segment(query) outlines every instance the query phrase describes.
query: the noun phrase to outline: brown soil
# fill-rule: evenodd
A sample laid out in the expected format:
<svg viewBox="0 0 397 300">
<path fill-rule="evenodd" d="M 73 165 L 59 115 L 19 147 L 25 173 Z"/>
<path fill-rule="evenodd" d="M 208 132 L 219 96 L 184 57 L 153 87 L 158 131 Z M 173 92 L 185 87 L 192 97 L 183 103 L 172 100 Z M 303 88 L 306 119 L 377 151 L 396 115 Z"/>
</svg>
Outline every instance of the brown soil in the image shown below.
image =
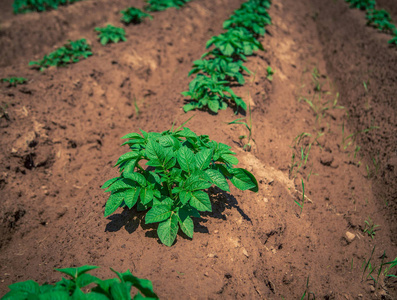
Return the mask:
<svg viewBox="0 0 397 300">
<path fill-rule="evenodd" d="M 193 61 L 204 53 L 206 40 L 222 31 L 222 22 L 244 1 L 240 0 L 194 0 L 180 10 L 172 9 L 154 14 L 154 20 L 126 28 L 128 42 L 103 46 L 97 42 L 94 27 L 111 23 L 119 26 L 119 11 L 129 6 L 142 7 L 142 0 L 82 1 L 55 11 L 13 16 L 11 8 L 12 0 L 0 3 L 0 77 L 19 76 L 29 78 L 28 84 L 9 89 L 5 83 L 0 85 L 1 103 L 9 117 L 0 117 L 0 188 L 1 192 L 0 215 L 0 295 L 6 294 L 9 283 L 29 279 L 52 283 L 61 277 L 53 268 L 90 264 L 104 267 L 94 273 L 102 277 L 112 276 L 109 267 L 120 271 L 131 270 L 135 275 L 152 280 L 157 294 L 164 299 L 215 299 L 219 298 L 274 299 L 300 299 L 306 289 L 320 299 L 397 299 L 397 280 L 380 275 L 377 285 L 367 278 L 361 266 L 375 248 L 372 266 L 379 266 L 383 252 L 388 262 L 396 258 L 397 170 L 396 127 L 397 51 L 387 44 L 388 36 L 365 26 L 364 12 L 349 9 L 345 1 L 295 0 L 274 1 L 270 11 L 274 23 L 262 41 L 266 50 L 248 59 L 247 67 L 254 72 L 243 87 L 235 88 L 236 92 L 253 105 L 253 135 L 255 142 L 251 152 L 243 151 L 238 136 L 246 133 L 243 127 L 225 124 L 236 118 L 230 108 L 216 116 L 200 111 L 183 114 L 184 97 L 179 93 L 187 89 L 189 81 L 187 76 Z M 198 134 L 209 134 L 211 139 L 231 145 L 239 158 L 240 166 L 252 171 L 260 183 L 259 193 L 244 192 L 234 189 L 228 194 L 212 187 L 208 191 L 213 201 L 213 211 L 195 220 L 195 234 L 192 240 L 180 235 L 171 248 L 160 244 L 153 226 L 145 225 L 142 213 L 120 209 L 107 219 L 103 217 L 106 195 L 99 187 L 119 172 L 111 166 L 126 149 L 120 147 L 120 137 L 141 128 L 147 131 L 162 131 L 170 128 L 173 121 L 179 124 L 195 115 L 187 125 Z M 88 38 L 92 45 L 94 56 L 66 68 L 49 69 L 41 73 L 27 66 L 29 61 L 38 59 L 70 39 Z M 307 164 L 291 169 L 293 152 L 299 158 L 301 147 L 310 149 Z M 373 238 L 364 233 L 364 221 L 370 218 L 379 226 Z M 311 76 L 315 67 L 320 73 L 321 92 L 316 92 Z M 301 179 L 305 186 L 306 199 L 302 212 L 294 201 L 302 198 Z M 266 68 L 269 64 L 276 71 L 273 82 L 266 80 Z M 395 0 L 378 1 L 395 13 Z M 319 113 L 315 113 L 303 98 L 315 101 Z M 311 134 L 298 143 L 294 138 L 304 132 Z M 351 139 L 345 139 L 352 132 L 356 140 L 345 149 Z M 367 133 L 357 133 L 372 126 L 380 127 Z M 364 91 L 363 82 L 368 83 L 368 92 Z M 362 147 L 355 156 L 356 145 Z"/>
</svg>

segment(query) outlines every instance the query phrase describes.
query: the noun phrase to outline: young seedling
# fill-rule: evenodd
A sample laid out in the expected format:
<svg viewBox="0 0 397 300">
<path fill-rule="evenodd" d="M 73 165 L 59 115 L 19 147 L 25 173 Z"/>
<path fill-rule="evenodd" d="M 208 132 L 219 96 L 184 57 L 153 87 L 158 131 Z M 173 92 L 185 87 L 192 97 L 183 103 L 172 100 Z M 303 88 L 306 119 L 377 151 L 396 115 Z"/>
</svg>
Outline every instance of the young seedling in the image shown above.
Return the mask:
<svg viewBox="0 0 397 300">
<path fill-rule="evenodd" d="M 120 20 L 126 24 L 140 24 L 143 20 L 145 18 L 149 18 L 151 21 L 153 18 L 150 14 L 146 13 L 139 9 L 134 7 L 131 7 L 121 11 L 122 16 Z"/>
<path fill-rule="evenodd" d="M 301 208 L 299 216 L 301 216 L 303 209 L 305 201 L 305 192 L 303 179 L 301 179 L 302 185 L 302 202 L 300 202 L 296 200 L 293 201 Z"/>
<path fill-rule="evenodd" d="M 116 27 L 112 25 L 109 24 L 105 27 L 101 27 L 103 28 L 97 27 L 96 26 L 95 31 L 99 32 L 98 37 L 99 40 L 102 45 L 105 45 L 109 43 L 117 43 L 121 41 L 125 41 L 127 40 L 125 36 L 125 30 L 122 28 Z"/>
<path fill-rule="evenodd" d="M 179 227 L 188 237 L 193 238 L 194 227 L 192 217 L 200 217 L 199 212 L 212 211 L 212 206 L 209 196 L 204 190 L 214 185 L 225 191 L 230 191 L 227 179 L 239 189 L 244 190 L 258 191 L 258 184 L 255 178 L 251 173 L 244 169 L 233 167 L 239 162 L 229 146 L 211 140 L 205 135 L 198 136 L 188 128 L 182 128 L 184 124 L 175 130 L 171 129 L 161 133 L 153 132 L 130 133 L 123 137 L 126 141 L 122 145 L 128 145 L 131 151 L 121 156 L 115 166 L 119 166 L 120 176 L 109 180 L 101 187 L 111 193 L 105 207 L 105 217 L 115 212 L 118 207 L 126 207 L 130 209 L 136 205 L 139 211 L 147 211 L 145 218 L 146 224 L 159 223 L 157 232 L 161 242 L 170 247 L 175 241 Z"/>
<path fill-rule="evenodd" d="M 375 234 L 378 229 L 375 229 L 380 226 L 378 225 L 376 225 L 369 216 L 368 218 L 369 219 L 364 221 L 365 225 L 363 231 L 363 233 L 367 233 L 371 238 L 372 239 L 374 239 Z"/>
<path fill-rule="evenodd" d="M 39 71 L 42 71 L 49 67 L 53 66 L 57 67 L 61 66 L 65 66 L 69 64 L 77 62 L 84 58 L 85 59 L 92 55 L 91 48 L 87 43 L 88 42 L 84 39 L 74 41 L 70 41 L 62 47 L 59 48 L 55 51 L 47 55 L 45 55 L 43 59 L 38 61 L 31 61 L 28 65 L 38 66 Z"/>
<path fill-rule="evenodd" d="M 37 282 L 30 280 L 9 285 L 10 292 L 0 298 L 5 300 L 20 299 L 112 299 L 117 300 L 124 299 L 131 299 L 131 288 L 135 287 L 138 291 L 133 299 L 159 299 L 153 290 L 152 281 L 136 277 L 129 271 L 120 273 L 110 268 L 118 277 L 104 280 L 87 273 L 91 270 L 97 269 L 99 267 L 86 265 L 81 267 L 74 268 L 54 269 L 60 272 L 67 275 L 68 278 L 63 278 L 54 284 L 50 284 L 46 283 L 40 286 Z M 86 292 L 89 285 L 91 287 L 88 293 Z"/>
<path fill-rule="evenodd" d="M 307 277 L 306 288 L 300 300 L 304 300 L 307 295 L 307 300 L 313 299 L 314 300 L 316 298 L 314 293 L 310 291 L 309 290 L 309 277 Z"/>
<path fill-rule="evenodd" d="M 3 78 L 2 77 L 1 82 L 5 82 L 9 84 L 7 85 L 10 87 L 15 87 L 19 84 L 23 84 L 27 83 L 28 80 L 26 78 L 20 77 L 9 77 L 7 78 Z"/>
<path fill-rule="evenodd" d="M 243 146 L 243 150 L 250 151 L 251 151 L 252 146 L 250 142 L 251 142 L 251 140 L 255 142 L 255 141 L 252 137 L 252 120 L 251 107 L 249 104 L 249 124 L 245 123 L 247 122 L 240 121 L 245 119 L 247 118 L 239 118 L 235 120 L 228 123 L 226 123 L 230 125 L 233 124 L 240 124 L 244 125 L 247 129 L 248 131 L 248 135 L 243 135 L 239 136 L 239 140 L 242 141 L 243 139 L 247 139 L 247 144 L 246 142 Z"/>
<path fill-rule="evenodd" d="M 0 119 L 4 118 L 5 119 L 8 121 L 10 121 L 10 118 L 7 110 L 8 108 L 8 104 L 6 103 L 2 103 L 0 106 Z"/>
<path fill-rule="evenodd" d="M 267 75 L 266 78 L 270 81 L 274 80 L 273 79 L 273 76 L 275 72 L 269 65 L 266 70 L 267 71 Z"/>
<path fill-rule="evenodd" d="M 381 261 L 379 266 L 374 265 L 372 260 L 375 249 L 376 246 L 374 246 L 368 261 L 364 259 L 362 266 L 363 271 L 362 276 L 362 281 L 364 280 L 364 276 L 366 273 L 365 280 L 366 280 L 370 278 L 374 283 L 374 284 L 376 288 L 379 283 L 379 279 L 382 275 L 385 279 L 386 278 L 390 277 L 397 278 L 394 274 L 389 274 L 391 269 L 392 268 L 396 266 L 397 266 L 397 258 L 396 258 L 392 261 L 388 262 L 384 262 L 385 258 L 387 257 L 385 251 L 381 257 Z M 375 274 L 373 273 L 376 272 Z"/>
</svg>

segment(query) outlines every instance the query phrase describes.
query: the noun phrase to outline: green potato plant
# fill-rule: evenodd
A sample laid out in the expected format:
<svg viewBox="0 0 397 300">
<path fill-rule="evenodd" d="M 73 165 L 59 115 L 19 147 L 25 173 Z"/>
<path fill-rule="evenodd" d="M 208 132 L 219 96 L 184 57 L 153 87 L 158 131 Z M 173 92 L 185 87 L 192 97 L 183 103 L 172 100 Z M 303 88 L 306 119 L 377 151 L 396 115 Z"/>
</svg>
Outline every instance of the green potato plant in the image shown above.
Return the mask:
<svg viewBox="0 0 397 300">
<path fill-rule="evenodd" d="M 394 24 L 391 23 L 392 21 L 390 14 L 385 10 L 381 10 L 371 9 L 372 10 L 367 10 L 366 13 L 367 25 L 373 26 L 374 27 L 380 30 L 380 31 L 391 32 L 396 28 Z"/>
<path fill-rule="evenodd" d="M 38 61 L 32 61 L 28 64 L 32 66 L 37 66 L 40 71 L 42 71 L 49 67 L 54 66 L 56 67 L 61 66 L 65 66 L 69 64 L 78 62 L 83 58 L 85 59 L 92 55 L 91 48 L 87 43 L 86 39 L 82 39 L 74 41 L 70 41 L 62 47 L 61 47 L 47 55 L 45 55 L 43 59 Z"/>
<path fill-rule="evenodd" d="M 120 176 L 109 180 L 101 187 L 111 194 L 105 206 L 105 217 L 115 212 L 117 208 L 126 206 L 130 209 L 136 205 L 139 212 L 148 210 L 145 217 L 146 224 L 158 223 L 157 234 L 163 244 L 171 246 L 176 238 L 179 226 L 188 237 L 193 238 L 194 226 L 192 217 L 200 217 L 199 212 L 212 211 L 212 206 L 209 196 L 204 190 L 214 185 L 225 191 L 230 191 L 227 179 L 235 186 L 242 190 L 258 191 L 258 184 L 255 178 L 251 173 L 244 169 L 233 167 L 239 162 L 229 146 L 210 140 L 207 135 L 197 135 L 183 125 L 175 130 L 171 129 L 161 133 L 151 132 L 131 133 L 126 135 L 122 138 L 127 140 L 122 144 L 130 146 L 130 151 L 120 157 L 115 165 L 119 167 Z M 142 162 L 146 162 L 146 170 Z"/>
<path fill-rule="evenodd" d="M 65 5 L 80 1 L 82 0 L 14 0 L 13 5 L 13 11 L 15 14 L 31 12 L 40 12 L 52 9 L 57 9 L 61 5 Z"/>
<path fill-rule="evenodd" d="M 179 8 L 183 6 L 188 2 L 191 0 L 147 0 L 147 5 L 145 6 L 145 10 L 151 12 L 159 11 L 163 11 L 172 7 Z"/>
<path fill-rule="evenodd" d="M 393 31 L 394 37 L 388 41 L 388 43 L 393 45 L 397 46 L 397 30 L 395 30 Z"/>
<path fill-rule="evenodd" d="M 207 41 L 206 47 L 207 49 L 213 46 L 216 48 L 203 55 L 206 56 L 212 54 L 215 56 L 222 54 L 221 55 L 232 57 L 238 59 L 246 60 L 246 56 L 251 56 L 255 52 L 253 51 L 264 50 L 262 45 L 247 29 L 243 28 L 233 28 L 222 34 L 214 36 Z"/>
<path fill-rule="evenodd" d="M 121 11 L 122 16 L 120 20 L 126 24 L 131 24 L 129 23 L 136 24 L 140 24 L 143 20 L 145 18 L 149 18 L 151 21 L 153 18 L 150 14 L 146 13 L 139 9 L 134 7 L 130 7 L 126 9 Z"/>
<path fill-rule="evenodd" d="M 230 81 L 235 80 L 241 85 L 242 85 L 246 82 L 242 73 L 244 71 L 249 74 L 252 73 L 242 64 L 245 63 L 241 60 L 234 61 L 231 57 L 220 55 L 218 56 L 214 56 L 207 60 L 203 59 L 194 61 L 193 64 L 193 69 L 189 72 L 188 76 L 201 72 L 206 73 L 212 77 L 216 76 L 215 77 L 221 80 L 230 79 Z"/>
<path fill-rule="evenodd" d="M 207 106 L 210 111 L 216 113 L 220 110 L 225 110 L 229 104 L 235 104 L 237 112 L 239 107 L 246 111 L 246 105 L 244 101 L 234 93 L 232 89 L 226 85 L 230 82 L 225 80 L 220 80 L 216 77 L 209 77 L 199 73 L 189 84 L 189 91 L 182 92 L 182 95 L 191 98 L 191 100 L 188 104 L 184 105 L 184 110 L 185 112 L 196 109 L 201 109 Z"/>
<path fill-rule="evenodd" d="M 9 87 L 15 87 L 19 84 L 23 84 L 27 83 L 28 80 L 26 78 L 20 77 L 9 77 L 7 78 L 2 78 L 0 81 L 3 82 L 7 82 Z"/>
<path fill-rule="evenodd" d="M 127 40 L 125 36 L 125 30 L 122 28 L 116 27 L 112 25 L 109 24 L 105 27 L 97 27 L 96 26 L 95 31 L 99 32 L 98 37 L 99 40 L 102 45 L 105 45 L 109 43 L 117 43 L 121 41 L 125 41 Z"/>
<path fill-rule="evenodd" d="M 259 36 L 263 36 L 265 33 L 265 26 L 271 24 L 271 19 L 267 12 L 264 15 L 251 12 L 248 12 L 244 10 L 239 10 L 227 20 L 223 24 L 223 28 L 229 30 L 235 28 L 244 28 L 252 34 Z"/>
<path fill-rule="evenodd" d="M 139 290 L 133 299 L 159 299 L 153 290 L 152 281 L 145 279 L 141 279 L 132 275 L 130 271 L 120 273 L 111 269 L 117 276 L 117 278 L 102 280 L 97 277 L 87 273 L 91 270 L 99 268 L 95 266 L 86 265 L 81 267 L 73 268 L 55 269 L 58 271 L 69 276 L 69 279 L 63 278 L 53 285 L 46 283 L 40 286 L 37 282 L 30 280 L 9 285 L 10 291 L 0 299 L 5 300 L 54 299 L 72 299 L 103 300 L 107 299 L 122 300 L 131 300 L 131 288 L 134 287 Z M 83 292 L 90 284 L 96 284 L 88 293 Z"/>
<path fill-rule="evenodd" d="M 374 0 L 345 0 L 346 2 L 350 4 L 350 8 L 356 8 L 362 10 L 374 9 L 376 4 L 376 1 Z"/>
</svg>

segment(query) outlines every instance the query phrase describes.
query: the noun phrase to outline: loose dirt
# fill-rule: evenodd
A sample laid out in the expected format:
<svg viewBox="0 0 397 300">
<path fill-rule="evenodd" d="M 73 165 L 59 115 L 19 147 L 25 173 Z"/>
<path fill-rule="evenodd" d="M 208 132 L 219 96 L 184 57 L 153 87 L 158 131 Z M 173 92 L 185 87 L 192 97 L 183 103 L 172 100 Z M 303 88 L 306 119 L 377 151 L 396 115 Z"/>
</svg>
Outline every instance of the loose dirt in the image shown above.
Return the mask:
<svg viewBox="0 0 397 300">
<path fill-rule="evenodd" d="M 180 10 L 171 9 L 153 14 L 154 19 L 135 26 L 126 26 L 127 42 L 102 47 L 97 41 L 94 27 L 110 24 L 121 27 L 119 11 L 129 6 L 143 7 L 139 0 L 83 1 L 50 12 L 12 15 L 11 0 L 0 3 L 0 78 L 12 76 L 27 77 L 29 83 L 13 88 L 1 83 L 0 154 L 0 295 L 6 294 L 10 283 L 28 279 L 52 283 L 61 278 L 53 269 L 88 264 L 103 267 L 93 273 L 101 277 L 111 277 L 110 267 L 152 280 L 157 294 L 163 299 L 300 299 L 305 292 L 320 299 L 397 299 L 397 281 L 381 274 L 376 285 L 361 267 L 375 246 L 372 266 L 379 266 L 383 253 L 387 262 L 396 258 L 397 170 L 396 112 L 397 50 L 387 45 L 388 36 L 366 26 L 364 12 L 350 9 L 344 1 L 294 0 L 274 1 L 269 12 L 274 22 L 261 42 L 266 49 L 249 58 L 246 65 L 254 73 L 246 78 L 246 85 L 234 89 L 252 108 L 254 143 L 251 152 L 243 151 L 239 136 L 247 133 L 243 126 L 226 124 L 238 117 L 230 108 L 215 116 L 201 111 L 184 113 L 181 107 L 186 102 L 180 92 L 188 89 L 189 79 L 187 75 L 193 62 L 205 52 L 205 43 L 212 36 L 222 32 L 222 23 L 244 2 L 240 0 L 193 0 Z M 156 226 L 145 225 L 143 213 L 120 209 L 108 218 L 102 217 L 107 196 L 99 186 L 119 173 L 112 166 L 127 149 L 119 147 L 123 135 L 143 129 L 147 131 L 162 131 L 170 128 L 173 122 L 180 124 L 192 116 L 187 126 L 199 134 L 208 134 L 211 139 L 230 145 L 237 154 L 240 166 L 254 173 L 259 182 L 259 193 L 232 190 L 229 194 L 212 187 L 208 191 L 213 203 L 213 211 L 195 220 L 195 232 L 193 240 L 180 234 L 172 248 L 162 245 L 156 235 Z M 87 38 L 92 45 L 94 56 L 66 68 L 52 68 L 41 73 L 28 67 L 28 63 L 61 46 L 68 40 Z M 396 3 L 392 0 L 378 0 L 379 6 L 396 13 Z M 365 231 L 365 221 L 379 225 L 372 238 Z M 266 79 L 266 68 L 270 65 L 275 71 L 273 82 Z M 306 197 L 302 211 L 295 201 L 302 202 L 302 180 Z"/>
</svg>

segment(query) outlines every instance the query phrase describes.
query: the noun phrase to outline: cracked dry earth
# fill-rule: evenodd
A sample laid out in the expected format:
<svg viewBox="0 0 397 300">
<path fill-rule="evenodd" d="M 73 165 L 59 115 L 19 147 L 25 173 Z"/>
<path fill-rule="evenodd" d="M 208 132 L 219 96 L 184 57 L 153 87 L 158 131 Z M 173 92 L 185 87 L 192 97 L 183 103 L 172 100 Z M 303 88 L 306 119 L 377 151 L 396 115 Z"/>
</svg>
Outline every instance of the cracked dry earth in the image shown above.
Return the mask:
<svg viewBox="0 0 397 300">
<path fill-rule="evenodd" d="M 0 119 L 0 295 L 6 294 L 9 283 L 33 278 L 40 283 L 57 281 L 61 278 L 53 269 L 87 264 L 102 266 L 92 274 L 105 278 L 111 276 L 110 267 L 152 280 L 156 293 L 163 299 L 300 299 L 305 291 L 318 299 L 397 299 L 396 279 L 380 275 L 376 285 L 362 269 L 363 260 L 368 260 L 374 247 L 373 266 L 379 266 L 383 253 L 389 262 L 397 256 L 396 187 L 397 169 L 396 134 L 397 50 L 387 45 L 388 36 L 366 26 L 363 12 L 350 9 L 344 1 L 294 0 L 274 1 L 269 11 L 273 21 L 262 43 L 266 49 L 249 58 L 246 66 L 254 73 L 246 78 L 246 85 L 234 89 L 252 108 L 254 146 L 251 152 L 243 151 L 239 136 L 246 134 L 244 126 L 226 124 L 237 117 L 230 108 L 215 116 L 202 111 L 183 113 L 184 98 L 180 93 L 188 88 L 188 74 L 193 62 L 205 52 L 205 43 L 212 36 L 222 32 L 222 23 L 244 2 L 240 0 L 193 0 L 180 10 L 171 9 L 153 14 L 154 19 L 135 26 L 126 26 L 127 42 L 101 47 L 92 28 L 110 23 L 119 27 L 119 11 L 129 6 L 143 7 L 143 2 L 136 0 L 87 0 L 50 12 L 12 15 L 12 0 L 3 0 L 0 5 L 0 77 L 19 76 L 28 78 L 29 82 L 16 88 L 0 84 L 0 100 L 9 117 Z M 170 128 L 173 122 L 180 124 L 194 115 L 187 125 L 198 134 L 208 134 L 211 139 L 230 145 L 240 161 L 239 166 L 250 170 L 259 181 L 259 193 L 254 193 L 232 189 L 229 194 L 212 187 L 208 190 L 214 210 L 195 219 L 194 239 L 179 234 L 173 247 L 162 246 L 156 235 L 156 227 L 146 225 L 142 213 L 120 209 L 107 219 L 103 217 L 106 194 L 98 188 L 108 179 L 118 175 L 113 163 L 127 150 L 120 147 L 122 135 L 142 129 L 149 131 L 162 131 Z M 28 67 L 28 62 L 40 58 L 68 40 L 87 38 L 91 43 L 94 55 L 74 65 L 40 72 Z M 394 0 L 377 0 L 379 7 L 388 9 L 397 20 L 397 6 Z M 365 220 L 379 225 L 372 239 L 365 231 Z M 306 198 L 302 212 L 295 202 L 302 199 L 302 179 L 304 183 Z M 275 71 L 273 82 L 266 79 L 266 68 L 270 65 Z M 307 156 L 306 164 L 301 161 L 301 148 Z M 363 82 L 368 83 L 368 92 L 363 89 Z M 315 89 L 316 82 L 321 85 L 321 92 Z M 310 108 L 308 99 L 315 105 L 315 109 Z"/>
</svg>

